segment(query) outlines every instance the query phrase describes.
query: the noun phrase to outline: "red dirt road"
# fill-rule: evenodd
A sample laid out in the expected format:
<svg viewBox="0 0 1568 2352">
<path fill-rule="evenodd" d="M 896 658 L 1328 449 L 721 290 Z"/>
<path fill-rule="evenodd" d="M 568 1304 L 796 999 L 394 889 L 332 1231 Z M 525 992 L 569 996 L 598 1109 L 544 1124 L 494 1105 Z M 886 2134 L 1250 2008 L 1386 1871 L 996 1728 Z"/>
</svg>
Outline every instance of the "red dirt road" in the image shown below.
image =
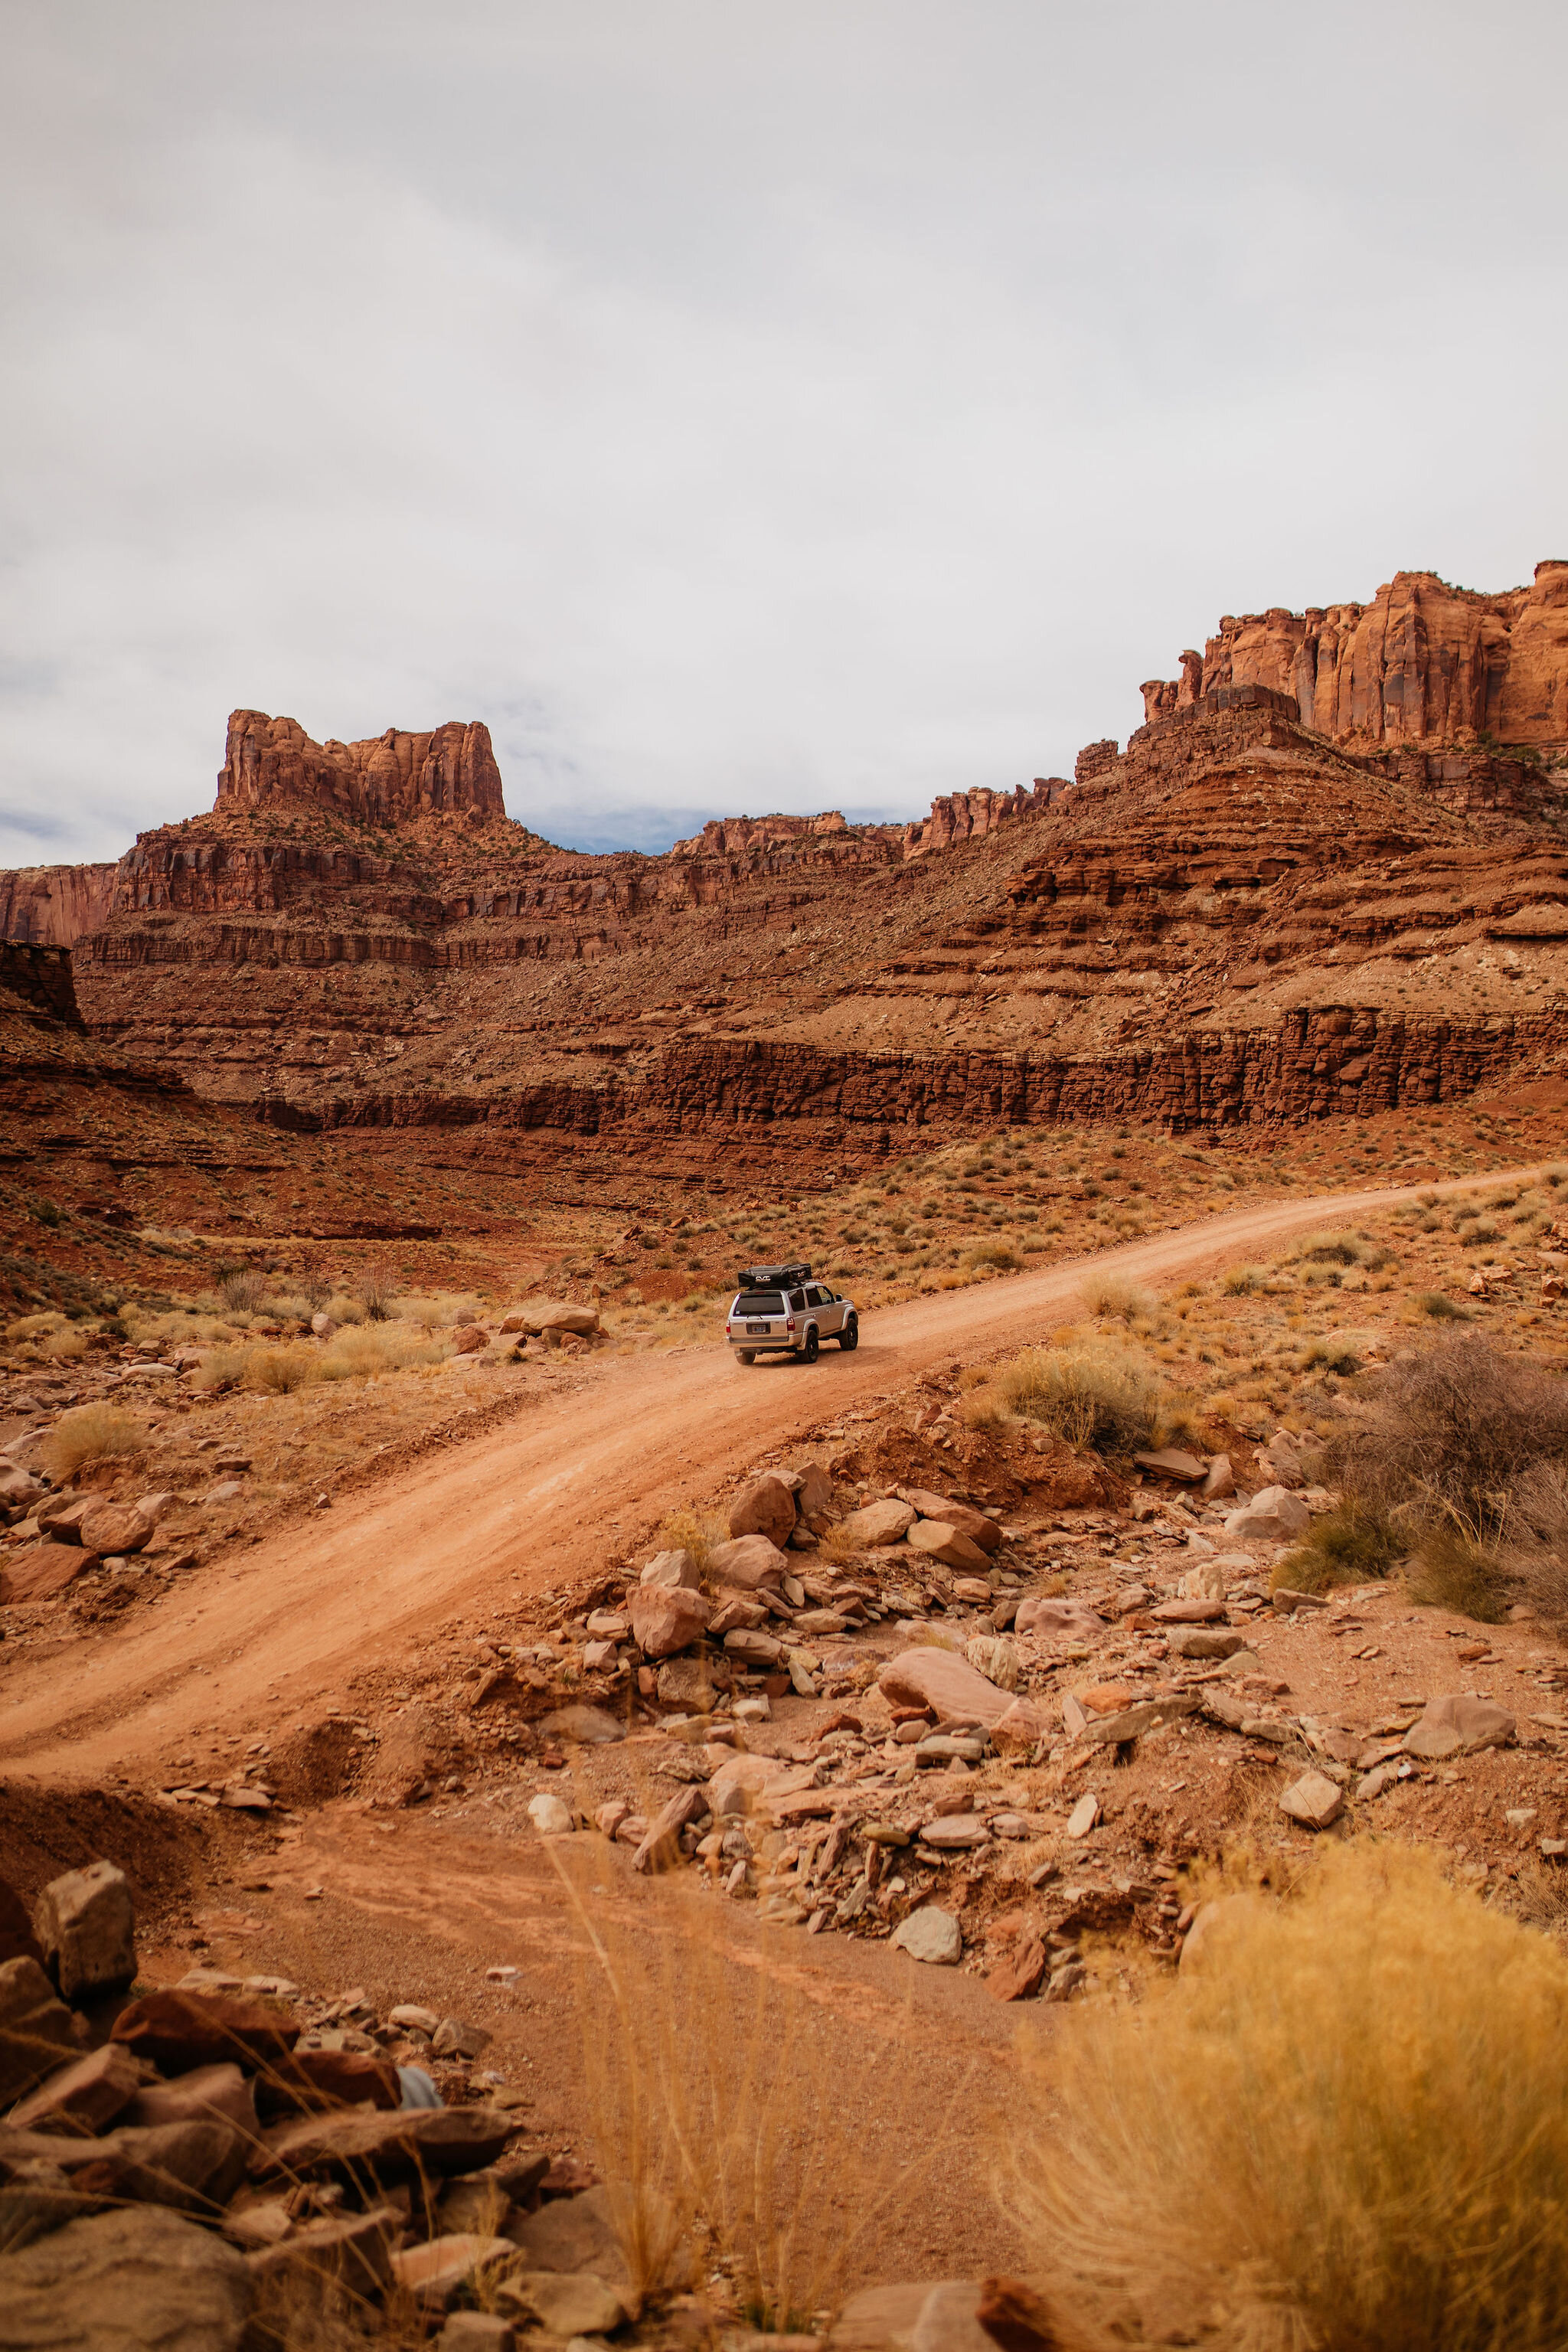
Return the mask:
<svg viewBox="0 0 1568 2352">
<path fill-rule="evenodd" d="M 612 1549 L 630 1547 L 671 1507 L 703 1496 L 766 1449 L 820 1431 L 938 1365 L 1019 1346 L 1081 1311 L 1077 1296 L 1088 1265 L 1159 1287 L 1271 1251 L 1308 1230 L 1414 1198 L 1413 1191 L 1368 1190 L 1253 1208 L 1047 1270 L 927 1297 L 874 1317 L 856 1354 L 827 1349 L 816 1365 L 737 1366 L 721 1340 L 669 1355 L 610 1361 L 543 1387 L 537 1410 L 223 1562 L 130 1628 L 82 1643 L 68 1660 L 20 1661 L 5 1677 L 0 1761 L 44 1777 L 134 1765 L 199 1726 L 241 1728 L 301 1701 L 326 1702 L 368 1664 L 408 1659 L 436 1630 L 595 1568 Z M 1507 1181 L 1498 1172 L 1419 1190 L 1452 1192 Z"/>
</svg>

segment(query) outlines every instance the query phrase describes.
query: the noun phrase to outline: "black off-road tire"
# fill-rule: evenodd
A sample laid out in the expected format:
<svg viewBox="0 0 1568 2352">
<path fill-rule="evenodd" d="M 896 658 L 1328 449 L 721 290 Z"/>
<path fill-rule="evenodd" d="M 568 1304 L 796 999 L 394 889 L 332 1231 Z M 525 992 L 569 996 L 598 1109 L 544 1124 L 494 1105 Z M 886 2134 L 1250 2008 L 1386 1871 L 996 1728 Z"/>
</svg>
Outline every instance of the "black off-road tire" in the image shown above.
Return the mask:
<svg viewBox="0 0 1568 2352">
<path fill-rule="evenodd" d="M 811 1363 L 816 1361 L 819 1351 L 819 1336 L 816 1328 L 811 1328 L 805 1336 L 802 1352 L 806 1362 Z"/>
<path fill-rule="evenodd" d="M 851 1318 L 838 1336 L 838 1344 L 842 1351 L 852 1351 L 857 1348 L 858 1339 L 858 1319 Z"/>
</svg>

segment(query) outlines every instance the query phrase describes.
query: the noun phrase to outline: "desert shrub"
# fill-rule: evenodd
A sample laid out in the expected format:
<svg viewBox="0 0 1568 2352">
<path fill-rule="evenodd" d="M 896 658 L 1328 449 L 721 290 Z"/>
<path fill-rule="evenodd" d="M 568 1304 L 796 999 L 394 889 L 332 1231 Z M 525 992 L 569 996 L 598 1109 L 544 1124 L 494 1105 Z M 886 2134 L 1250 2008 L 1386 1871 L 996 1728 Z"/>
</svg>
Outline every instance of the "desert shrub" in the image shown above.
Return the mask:
<svg viewBox="0 0 1568 2352">
<path fill-rule="evenodd" d="M 57 1484 L 64 1483 L 79 1470 L 114 1456 L 137 1453 L 146 1444 L 148 1433 L 145 1424 L 128 1412 L 106 1403 L 91 1403 L 64 1412 L 42 1442 L 40 1451 L 44 1467 Z"/>
<path fill-rule="evenodd" d="M 68 1327 L 46 1336 L 40 1343 L 42 1355 L 47 1360 L 57 1361 L 77 1360 L 86 1356 L 88 1349 L 87 1341 L 81 1333 Z"/>
<path fill-rule="evenodd" d="M 1438 1292 L 1424 1292 L 1416 1295 L 1413 1303 L 1418 1311 L 1432 1319 L 1467 1322 L 1472 1319 L 1468 1311 L 1445 1294 Z"/>
<path fill-rule="evenodd" d="M 1124 1276 L 1113 1273 L 1089 1274 L 1079 1288 L 1086 1310 L 1101 1321 L 1110 1317 L 1126 1321 L 1152 1313 L 1158 1302 L 1152 1293 Z"/>
<path fill-rule="evenodd" d="M 219 1271 L 216 1287 L 224 1304 L 231 1312 L 251 1314 L 259 1310 L 266 1294 L 266 1278 L 254 1269 L 237 1267 Z"/>
<path fill-rule="evenodd" d="M 1225 1295 L 1230 1297 L 1241 1297 L 1252 1295 L 1263 1287 L 1266 1277 L 1264 1270 L 1257 1266 L 1247 1265 L 1230 1269 L 1223 1277 L 1221 1286 Z"/>
<path fill-rule="evenodd" d="M 1360 1583 L 1385 1577 L 1405 1549 L 1391 1522 L 1347 1500 L 1331 1511 L 1317 1516 L 1304 1534 L 1277 1563 L 1270 1585 L 1319 1593 L 1340 1585 Z"/>
<path fill-rule="evenodd" d="M 1447 1609 L 1483 1623 L 1496 1623 L 1503 1618 L 1506 1591 L 1505 1571 L 1499 1554 L 1450 1524 L 1427 1527 L 1419 1536 L 1409 1586 L 1411 1597 L 1420 1605 Z"/>
<path fill-rule="evenodd" d="M 975 1429 L 1000 1427 L 1011 1418 L 1008 1399 L 993 1385 L 987 1384 L 976 1388 L 966 1396 L 959 1409 L 959 1418 L 965 1426 Z"/>
<path fill-rule="evenodd" d="M 1347 1377 L 1352 1376 L 1361 1370 L 1361 1360 L 1354 1343 L 1345 1336 L 1330 1334 L 1313 1340 L 1304 1349 L 1300 1361 L 1301 1370 L 1321 1368 Z"/>
<path fill-rule="evenodd" d="M 389 1286 L 379 1272 L 368 1271 L 361 1276 L 355 1286 L 355 1292 L 366 1318 L 374 1323 L 386 1320 L 392 1314 L 392 1293 Z"/>
<path fill-rule="evenodd" d="M 1468 1225 L 1459 1236 L 1461 1247 L 1466 1249 L 1485 1246 L 1498 1242 L 1501 1236 L 1500 1227 L 1491 1220 L 1482 1218 Z"/>
<path fill-rule="evenodd" d="M 1151 1364 L 1135 1351 L 1100 1344 L 1085 1344 L 1058 1349 L 1027 1349 L 999 1372 L 993 1386 L 998 1403 L 1017 1416 L 1044 1423 L 1074 1447 L 1089 1446 L 1101 1453 L 1131 1452 L 1149 1444 L 1153 1437 L 1162 1389 Z"/>
<path fill-rule="evenodd" d="M 1063 2340 L 1087 2352 L 1197 2340 L 1222 2352 L 1555 2352 L 1568 2300 L 1568 1961 L 1551 1940 L 1445 1882 L 1434 1859 L 1392 1844 L 1354 1844 L 1321 1853 L 1293 1900 L 1242 1895 L 1212 1920 L 1202 1962 L 1137 2004 L 1079 2011 L 1069 2032 L 1040 2039 L 1036 2062 L 1050 2111 L 1016 2139 L 1012 2203 L 1027 2242 L 1026 2268 L 1059 2316 Z"/>
<path fill-rule="evenodd" d="M 988 1242 L 975 1244 L 964 1253 L 964 1263 L 973 1267 L 989 1266 L 997 1270 L 1012 1270 L 1021 1264 L 1017 1253 L 1010 1245 L 998 1242 Z"/>
<path fill-rule="evenodd" d="M 1451 1525 L 1482 1542 L 1505 1530 L 1517 1485 L 1542 1464 L 1568 1462 L 1568 1384 L 1528 1359 L 1506 1357 L 1478 1336 L 1466 1333 L 1439 1343 L 1426 1353 L 1384 1372 L 1331 1445 L 1331 1460 L 1342 1486 L 1372 1507 L 1405 1511 L 1423 1523 Z"/>
<path fill-rule="evenodd" d="M 427 1328 L 450 1327 L 460 1312 L 479 1312 L 479 1301 L 471 1294 L 440 1294 L 401 1297 L 388 1304 L 388 1312 L 397 1319 L 418 1324 Z"/>
<path fill-rule="evenodd" d="M 1344 1267 L 1372 1264 L 1379 1257 L 1375 1247 L 1351 1233 L 1326 1233 L 1307 1238 L 1296 1255 L 1312 1265 L 1334 1265 Z"/>
</svg>

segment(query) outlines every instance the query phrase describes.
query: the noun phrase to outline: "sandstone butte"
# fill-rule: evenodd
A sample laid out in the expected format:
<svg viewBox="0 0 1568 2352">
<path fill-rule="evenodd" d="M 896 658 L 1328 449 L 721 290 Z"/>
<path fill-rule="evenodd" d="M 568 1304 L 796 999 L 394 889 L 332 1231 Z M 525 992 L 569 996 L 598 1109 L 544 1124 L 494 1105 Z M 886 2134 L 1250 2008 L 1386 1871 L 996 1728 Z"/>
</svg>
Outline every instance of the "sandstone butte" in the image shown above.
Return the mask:
<svg viewBox="0 0 1568 2352">
<path fill-rule="evenodd" d="M 726 1125 L 778 1149 L 882 1147 L 912 1130 L 1069 1118 L 1154 1118 L 1179 1128 L 1364 1113 L 1555 1067 L 1568 1041 L 1568 857 L 1559 828 L 1568 786 L 1568 562 L 1545 562 L 1529 587 L 1486 596 L 1402 573 L 1368 604 L 1230 617 L 1175 679 L 1145 684 L 1146 721 L 1128 741 L 1087 745 L 1072 777 L 946 796 L 912 824 L 850 825 L 839 814 L 718 819 L 661 856 L 563 852 L 508 816 L 489 731 L 478 721 L 318 745 L 290 719 L 234 713 L 212 813 L 142 835 L 117 864 L 0 874 L 6 989 L 70 1022 L 145 1086 L 190 1089 L 287 1128 L 467 1128 L 513 1151 L 524 1133 L 659 1150 Z"/>
</svg>

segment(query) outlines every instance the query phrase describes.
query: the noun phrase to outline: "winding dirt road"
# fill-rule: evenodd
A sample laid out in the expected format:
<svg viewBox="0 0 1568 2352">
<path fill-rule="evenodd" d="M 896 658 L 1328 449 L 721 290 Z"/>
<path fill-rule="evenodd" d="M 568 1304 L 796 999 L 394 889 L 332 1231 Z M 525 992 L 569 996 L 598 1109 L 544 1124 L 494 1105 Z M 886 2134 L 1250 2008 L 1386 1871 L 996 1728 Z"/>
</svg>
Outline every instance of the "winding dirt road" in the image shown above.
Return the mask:
<svg viewBox="0 0 1568 2352">
<path fill-rule="evenodd" d="M 109 1631 L 62 1659 L 18 1662 L 5 1678 L 0 1759 L 42 1776 L 135 1763 L 199 1727 L 240 1728 L 307 1699 L 321 1704 L 367 1664 L 408 1660 L 436 1631 L 563 1582 L 637 1540 L 671 1507 L 700 1498 L 763 1451 L 823 1430 L 935 1367 L 1017 1346 L 1080 1313 L 1078 1295 L 1088 1264 L 1157 1287 L 1268 1253 L 1302 1233 L 1432 1192 L 1455 1192 L 1508 1181 L 1497 1171 L 1445 1184 L 1322 1195 L 1249 1209 L 1043 1271 L 927 1297 L 873 1317 L 856 1354 L 826 1350 L 816 1365 L 736 1366 L 721 1340 L 672 1354 L 593 1364 L 582 1377 L 546 1374 L 538 1408 L 223 1562 L 123 1631 Z"/>
</svg>

